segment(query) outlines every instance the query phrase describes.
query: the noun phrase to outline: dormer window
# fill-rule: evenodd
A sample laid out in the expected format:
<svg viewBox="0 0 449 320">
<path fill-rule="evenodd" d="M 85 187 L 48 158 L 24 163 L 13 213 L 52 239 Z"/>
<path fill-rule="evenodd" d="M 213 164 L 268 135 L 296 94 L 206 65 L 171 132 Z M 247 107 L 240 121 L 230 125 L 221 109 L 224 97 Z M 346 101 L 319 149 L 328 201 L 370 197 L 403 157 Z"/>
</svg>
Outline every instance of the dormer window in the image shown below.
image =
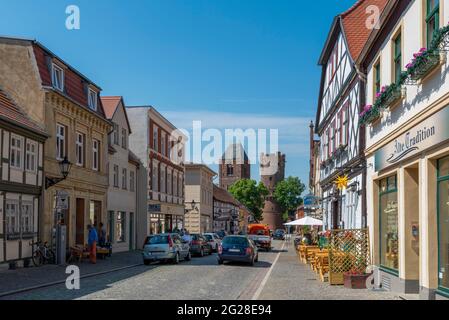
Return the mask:
<svg viewBox="0 0 449 320">
<path fill-rule="evenodd" d="M 57 89 L 58 90 L 63 91 L 64 89 L 64 70 L 60 67 L 55 64 L 53 64 L 52 67 L 52 81 L 53 87 Z"/>
<path fill-rule="evenodd" d="M 88 92 L 88 107 L 92 110 L 96 111 L 97 109 L 97 92 L 91 89 L 89 89 Z"/>
</svg>

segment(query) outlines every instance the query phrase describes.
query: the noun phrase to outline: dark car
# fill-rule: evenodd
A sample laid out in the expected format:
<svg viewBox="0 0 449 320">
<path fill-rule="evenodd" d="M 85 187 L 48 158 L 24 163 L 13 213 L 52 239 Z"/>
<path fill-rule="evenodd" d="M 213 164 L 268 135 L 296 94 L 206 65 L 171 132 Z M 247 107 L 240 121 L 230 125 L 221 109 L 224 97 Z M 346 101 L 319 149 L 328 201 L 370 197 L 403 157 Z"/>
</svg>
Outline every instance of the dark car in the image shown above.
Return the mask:
<svg viewBox="0 0 449 320">
<path fill-rule="evenodd" d="M 234 235 L 224 237 L 218 251 L 218 264 L 222 264 L 226 261 L 244 262 L 248 263 L 253 266 L 258 260 L 258 250 L 256 245 L 246 236 L 240 236 Z"/>
<path fill-rule="evenodd" d="M 276 240 L 285 240 L 285 230 L 281 229 L 277 229 L 273 234 L 273 239 Z"/>
<path fill-rule="evenodd" d="M 263 249 L 267 251 L 271 251 L 272 247 L 271 237 L 270 236 L 262 235 L 249 235 L 248 237 L 255 243 L 257 247 Z"/>
<path fill-rule="evenodd" d="M 190 250 L 192 254 L 194 254 L 198 255 L 202 257 L 208 254 L 208 255 L 212 254 L 213 249 L 209 242 L 208 241 L 203 235 L 199 234 L 191 234 Z"/>
</svg>

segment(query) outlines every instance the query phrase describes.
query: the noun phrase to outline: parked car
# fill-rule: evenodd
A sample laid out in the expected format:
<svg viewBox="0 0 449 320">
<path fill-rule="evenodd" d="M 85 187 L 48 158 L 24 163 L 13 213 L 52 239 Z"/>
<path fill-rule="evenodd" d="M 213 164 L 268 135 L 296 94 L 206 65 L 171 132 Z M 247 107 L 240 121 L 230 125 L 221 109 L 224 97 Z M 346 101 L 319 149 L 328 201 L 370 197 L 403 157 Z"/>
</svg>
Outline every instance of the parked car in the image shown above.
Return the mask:
<svg viewBox="0 0 449 320">
<path fill-rule="evenodd" d="M 253 241 L 246 236 L 241 236 L 233 235 L 224 237 L 218 251 L 218 264 L 222 264 L 226 261 L 246 262 L 253 266 L 258 260 L 258 251 L 257 247 Z"/>
<path fill-rule="evenodd" d="M 267 251 L 271 251 L 272 247 L 271 237 L 266 235 L 249 235 L 248 237 L 252 240 L 253 240 L 257 247 L 263 249 Z"/>
<path fill-rule="evenodd" d="M 176 233 L 166 233 L 164 234 L 160 234 L 148 236 L 145 241 L 142 256 L 143 254 L 143 260 L 145 265 L 149 265 L 153 261 L 165 262 L 169 261 L 178 264 L 180 260 L 184 260 L 188 261 L 191 259 L 190 246 L 188 242 L 182 240 L 180 236 Z"/>
<path fill-rule="evenodd" d="M 273 234 L 273 239 L 278 240 L 285 240 L 285 230 L 281 229 L 277 229 Z"/>
<path fill-rule="evenodd" d="M 226 235 L 227 237 L 227 232 L 223 230 L 220 231 L 218 231 L 217 234 L 222 240 Z"/>
<path fill-rule="evenodd" d="M 221 240 L 219 236 L 215 233 L 205 233 L 204 236 L 208 242 L 212 247 L 212 250 L 216 252 L 218 252 L 218 248 L 221 243 Z"/>
<path fill-rule="evenodd" d="M 207 240 L 202 234 L 191 234 L 190 250 L 192 254 L 194 254 L 198 255 L 202 257 L 208 254 L 208 255 L 212 254 L 212 247 Z"/>
</svg>

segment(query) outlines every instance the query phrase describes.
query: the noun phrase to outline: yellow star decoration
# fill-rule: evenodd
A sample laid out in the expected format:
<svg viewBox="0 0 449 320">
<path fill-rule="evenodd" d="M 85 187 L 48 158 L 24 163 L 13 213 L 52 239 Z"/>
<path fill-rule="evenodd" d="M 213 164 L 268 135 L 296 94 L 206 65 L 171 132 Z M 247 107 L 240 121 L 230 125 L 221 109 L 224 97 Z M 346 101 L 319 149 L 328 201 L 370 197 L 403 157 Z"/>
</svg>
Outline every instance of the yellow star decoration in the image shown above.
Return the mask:
<svg viewBox="0 0 449 320">
<path fill-rule="evenodd" d="M 336 185 L 339 190 L 343 190 L 347 188 L 349 179 L 347 175 L 343 176 L 338 176 L 335 182 Z"/>
</svg>

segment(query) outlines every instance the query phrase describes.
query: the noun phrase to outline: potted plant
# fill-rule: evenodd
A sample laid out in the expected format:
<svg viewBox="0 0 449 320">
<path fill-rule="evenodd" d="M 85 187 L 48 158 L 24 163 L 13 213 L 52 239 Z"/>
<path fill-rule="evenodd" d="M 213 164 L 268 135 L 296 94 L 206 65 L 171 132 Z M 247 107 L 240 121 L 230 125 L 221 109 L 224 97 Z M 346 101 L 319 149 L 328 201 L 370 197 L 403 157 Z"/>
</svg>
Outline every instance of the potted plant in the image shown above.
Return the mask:
<svg viewBox="0 0 449 320">
<path fill-rule="evenodd" d="M 368 278 L 373 274 L 371 273 L 367 273 L 363 270 L 359 270 L 358 268 L 354 268 L 349 271 L 345 273 L 344 274 L 344 285 L 346 288 L 353 289 L 366 289 L 366 282 Z"/>
<path fill-rule="evenodd" d="M 420 51 L 414 54 L 414 57 L 410 63 L 406 65 L 407 71 L 411 80 L 416 81 L 423 79 L 426 75 L 430 73 L 434 68 L 440 64 L 441 58 L 440 54 L 438 50 L 434 49 L 421 48 Z"/>
</svg>

